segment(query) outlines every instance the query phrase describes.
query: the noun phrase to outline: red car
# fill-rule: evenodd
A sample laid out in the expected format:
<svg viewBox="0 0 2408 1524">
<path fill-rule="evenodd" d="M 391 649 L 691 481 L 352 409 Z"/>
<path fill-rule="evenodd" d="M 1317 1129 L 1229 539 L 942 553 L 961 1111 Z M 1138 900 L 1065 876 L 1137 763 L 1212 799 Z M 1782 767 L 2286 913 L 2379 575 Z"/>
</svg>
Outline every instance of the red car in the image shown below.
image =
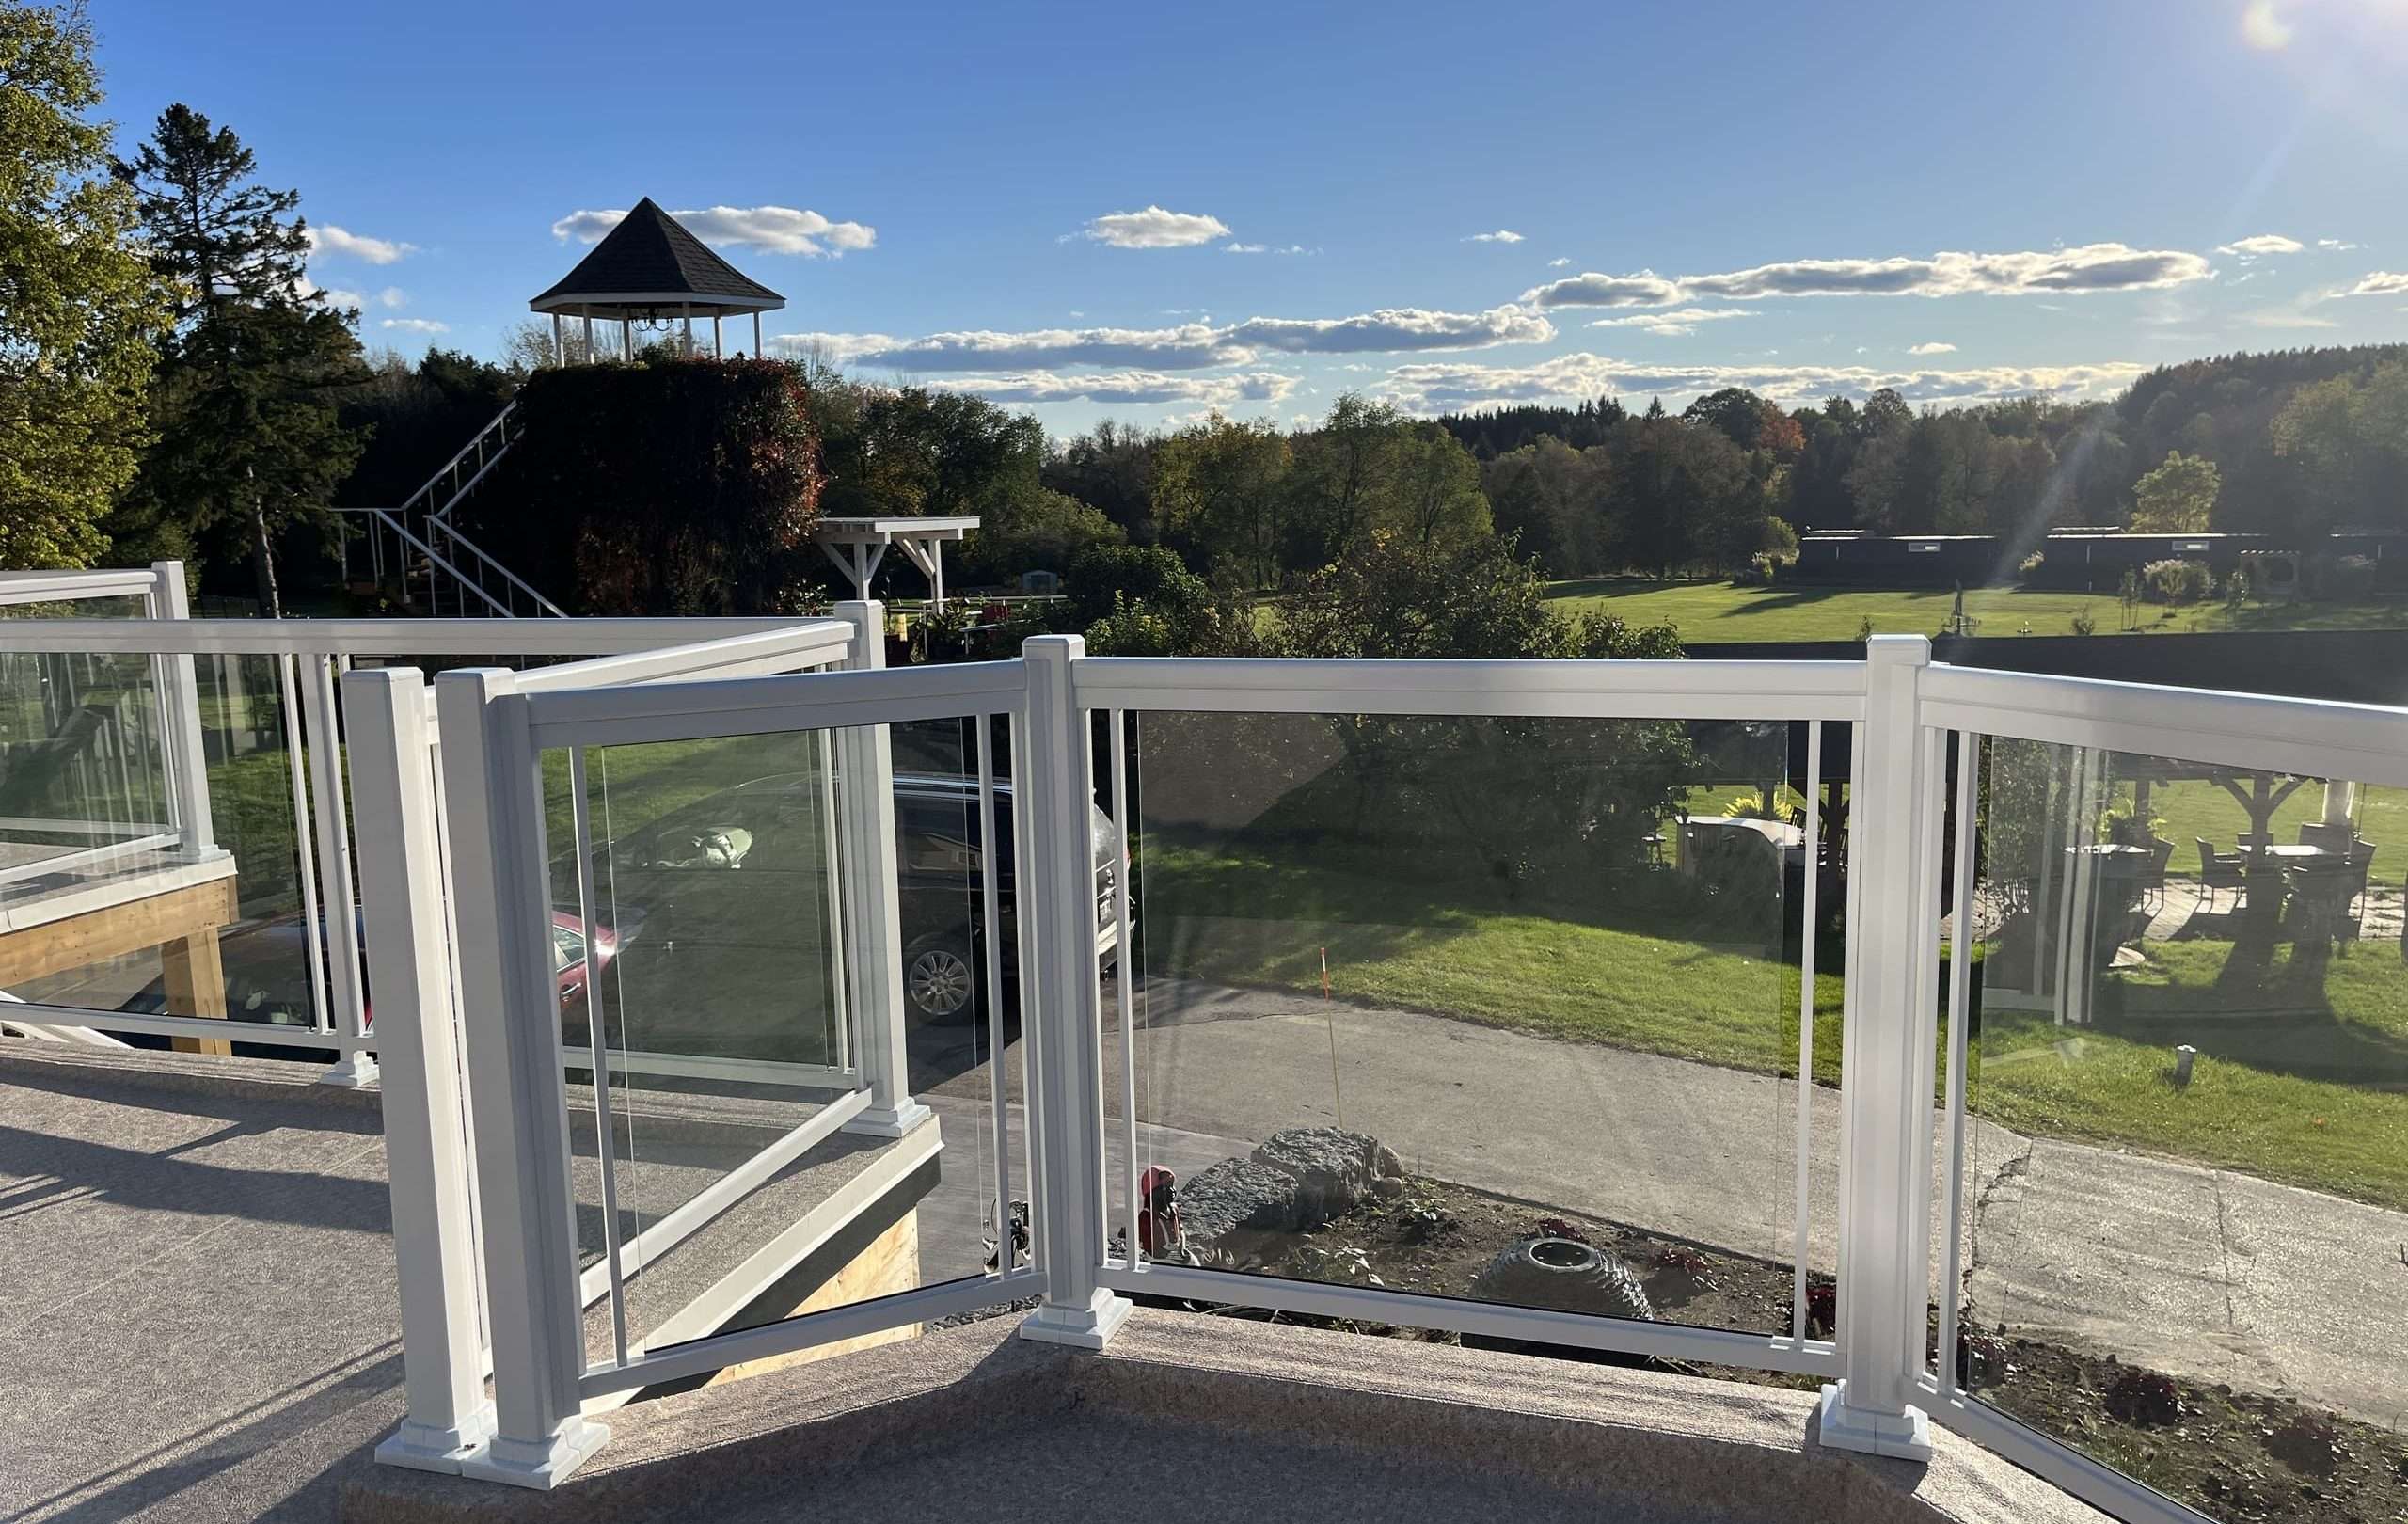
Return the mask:
<svg viewBox="0 0 2408 1524">
<path fill-rule="evenodd" d="M 314 1024 L 306 927 L 302 914 L 294 913 L 234 928 L 219 934 L 219 955 L 224 976 L 227 1019 L 308 1028 Z M 585 995 L 584 925 L 573 912 L 554 911 L 552 931 L 560 1001 L 564 1017 L 582 1018 Z M 119 1006 L 120 1011 L 140 1014 L 193 1014 L 168 1010 L 163 975 Z M 617 954 L 622 932 L 605 926 L 594 935 L 593 951 L 596 971 L 607 966 Z M 246 1044 L 237 1040 L 232 1051 L 242 1056 L 307 1057 L 314 1051 L 277 1044 Z M 128 1033 L 122 1039 L 133 1046 L 165 1048 L 167 1038 Z M 372 1029 L 372 997 L 363 991 L 363 1002 Z"/>
</svg>

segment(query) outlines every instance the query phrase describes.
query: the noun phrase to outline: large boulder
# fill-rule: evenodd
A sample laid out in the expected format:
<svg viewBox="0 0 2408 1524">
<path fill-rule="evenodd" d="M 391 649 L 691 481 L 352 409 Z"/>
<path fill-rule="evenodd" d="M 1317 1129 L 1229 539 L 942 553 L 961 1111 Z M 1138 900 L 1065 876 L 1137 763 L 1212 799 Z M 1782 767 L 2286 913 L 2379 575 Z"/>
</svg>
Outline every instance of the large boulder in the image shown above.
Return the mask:
<svg viewBox="0 0 2408 1524">
<path fill-rule="evenodd" d="M 1181 1219 L 1189 1244 L 1196 1248 L 1237 1252 L 1264 1246 L 1247 1242 L 1253 1236 L 1293 1232 L 1320 1226 L 1351 1210 L 1368 1197 L 1401 1183 L 1404 1172 L 1397 1153 L 1368 1135 L 1332 1127 L 1284 1129 L 1259 1145 L 1248 1157 L 1225 1159 L 1180 1183 L 1178 1193 Z"/>
<path fill-rule="evenodd" d="M 1330 1127 L 1283 1129 L 1254 1149 L 1253 1162 L 1280 1169 L 1296 1180 L 1297 1215 L 1304 1226 L 1317 1226 L 1347 1212 L 1371 1194 L 1378 1179 L 1402 1175 L 1402 1165 L 1394 1151 L 1369 1135 Z"/>
<path fill-rule="evenodd" d="M 1286 1232 L 1306 1225 L 1298 1214 L 1298 1181 L 1285 1170 L 1251 1158 L 1228 1158 L 1180 1183 L 1178 1189 L 1179 1214 L 1190 1245 L 1199 1250 L 1228 1247 L 1228 1240 L 1237 1232 Z"/>
</svg>

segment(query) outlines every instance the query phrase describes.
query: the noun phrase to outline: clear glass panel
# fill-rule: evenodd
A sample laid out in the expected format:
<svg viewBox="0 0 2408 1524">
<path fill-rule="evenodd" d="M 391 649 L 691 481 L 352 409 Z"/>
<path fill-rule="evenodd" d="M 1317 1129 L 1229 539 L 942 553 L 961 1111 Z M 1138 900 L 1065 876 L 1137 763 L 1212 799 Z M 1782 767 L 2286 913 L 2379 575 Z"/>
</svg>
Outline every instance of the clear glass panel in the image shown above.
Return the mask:
<svg viewBox="0 0 2408 1524">
<path fill-rule="evenodd" d="M 1269 1275 L 1769 1332 L 1789 1328 L 1796 1222 L 1799 978 L 1792 904 L 1804 886 L 1802 728 L 1767 724 L 1149 714 L 1132 720 L 1138 892 L 1138 1168 L 1174 1176 L 1178 1218 L 1140 1224 L 1158 1256 Z M 1825 1054 L 1836 1061 L 1837 979 Z"/>
<path fill-rule="evenodd" d="M 293 734 L 279 659 L 262 656 L 48 655 L 0 653 L 0 904 L 9 917 L 0 949 L 0 989 L 24 1001 L 143 1014 L 202 1015 L 289 1026 L 314 1026 L 319 1007 L 310 959 L 325 929 L 307 920 L 299 851 L 306 813 L 295 806 Z M 168 766 L 168 726 L 197 717 L 210 820 L 207 843 L 181 815 Z M 189 661 L 196 716 L 172 715 L 161 693 L 183 691 L 179 661 Z M 314 1050 L 235 1043 L 235 1053 L 311 1056 Z M 125 1035 L 135 1045 L 167 1046 L 169 1039 Z"/>
<path fill-rule="evenodd" d="M 592 1359 L 609 1364 L 616 1349 L 605 1265 L 605 1191 L 614 1203 L 630 1354 L 979 1273 L 988 1261 L 997 1214 L 990 1049 L 979 959 L 988 942 L 977 913 L 981 858 L 974 731 L 954 722 L 896 736 L 894 792 L 896 881 L 873 886 L 838 845 L 849 824 L 838 782 L 863 734 L 828 731 L 587 750 L 588 914 L 579 902 L 573 791 L 566 754 L 547 758 L 557 944 Z M 905 1092 L 934 1118 L 897 1139 L 876 1113 L 838 1129 L 828 1115 L 867 1087 L 884 1034 L 848 1000 L 846 914 L 875 891 L 894 896 L 896 915 Z M 591 1017 L 597 1012 L 610 1079 L 610 1146 L 602 1149 L 592 1086 Z"/>
<path fill-rule="evenodd" d="M 2408 1334 L 2397 1313 L 2408 1198 L 2408 963 L 2402 963 L 2400 870 L 2408 862 L 2408 802 L 2392 789 L 2074 748 L 1994 740 L 1987 766 L 1978 892 L 1979 1008 L 1967 1084 L 1962 1376 L 1976 1397 L 2222 1519 L 2285 1517 L 2305 1499 L 2356 1516 L 2380 1516 L 2397 1498 L 2399 1372 L 2408 1364 Z"/>
</svg>

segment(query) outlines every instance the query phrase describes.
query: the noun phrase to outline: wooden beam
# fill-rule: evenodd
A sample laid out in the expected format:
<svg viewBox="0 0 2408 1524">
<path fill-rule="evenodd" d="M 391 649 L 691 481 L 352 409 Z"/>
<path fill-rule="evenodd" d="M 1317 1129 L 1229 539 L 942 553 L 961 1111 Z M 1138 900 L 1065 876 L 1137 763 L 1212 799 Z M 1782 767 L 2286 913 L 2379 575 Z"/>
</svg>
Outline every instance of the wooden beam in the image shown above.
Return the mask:
<svg viewBox="0 0 2408 1524">
<path fill-rule="evenodd" d="M 0 935 L 0 988 L 207 934 L 214 940 L 215 929 L 237 919 L 236 882 L 231 876 L 107 907 Z"/>
</svg>

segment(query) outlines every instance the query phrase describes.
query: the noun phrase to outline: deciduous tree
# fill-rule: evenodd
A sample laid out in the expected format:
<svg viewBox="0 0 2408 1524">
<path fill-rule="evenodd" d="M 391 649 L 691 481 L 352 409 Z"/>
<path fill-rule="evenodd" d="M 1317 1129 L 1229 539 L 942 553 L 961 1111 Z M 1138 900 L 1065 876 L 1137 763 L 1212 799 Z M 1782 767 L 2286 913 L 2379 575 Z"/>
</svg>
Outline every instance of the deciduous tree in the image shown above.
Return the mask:
<svg viewBox="0 0 2408 1524">
<path fill-rule="evenodd" d="M 20 569 L 90 565 L 109 548 L 102 525 L 113 500 L 132 479 L 146 437 L 146 392 L 153 359 L 151 341 L 167 321 L 163 290 L 144 261 L 127 246 L 136 216 L 132 194 L 108 174 L 108 126 L 89 119 L 101 98 L 90 29 L 80 8 L 0 3 L 0 564 Z"/>
</svg>

